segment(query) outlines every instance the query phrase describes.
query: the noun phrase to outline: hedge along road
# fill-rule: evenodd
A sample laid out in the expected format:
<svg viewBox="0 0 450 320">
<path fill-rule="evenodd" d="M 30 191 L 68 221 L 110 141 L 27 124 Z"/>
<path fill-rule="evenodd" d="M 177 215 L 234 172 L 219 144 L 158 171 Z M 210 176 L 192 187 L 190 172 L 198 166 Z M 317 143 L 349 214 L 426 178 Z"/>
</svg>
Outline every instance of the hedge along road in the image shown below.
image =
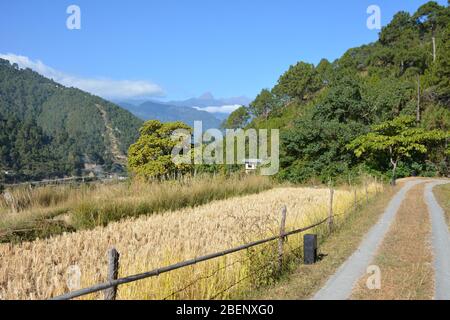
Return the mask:
<svg viewBox="0 0 450 320">
<path fill-rule="evenodd" d="M 450 233 L 445 218 L 443 209 L 440 207 L 435 198 L 432 191 L 435 186 L 450 183 L 449 181 L 438 181 L 427 184 L 425 191 L 425 198 L 430 216 L 432 227 L 432 244 L 434 252 L 435 286 L 435 300 L 450 300 Z"/>
<path fill-rule="evenodd" d="M 422 180 L 414 180 L 406 183 L 398 193 L 393 198 L 380 219 L 377 223 L 368 233 L 356 251 L 338 270 L 327 282 L 324 287 L 315 294 L 312 300 L 345 300 L 350 298 L 353 288 L 357 282 L 366 272 L 369 265 L 375 256 L 376 253 L 391 225 L 408 191 L 416 185 L 425 182 Z"/>
</svg>

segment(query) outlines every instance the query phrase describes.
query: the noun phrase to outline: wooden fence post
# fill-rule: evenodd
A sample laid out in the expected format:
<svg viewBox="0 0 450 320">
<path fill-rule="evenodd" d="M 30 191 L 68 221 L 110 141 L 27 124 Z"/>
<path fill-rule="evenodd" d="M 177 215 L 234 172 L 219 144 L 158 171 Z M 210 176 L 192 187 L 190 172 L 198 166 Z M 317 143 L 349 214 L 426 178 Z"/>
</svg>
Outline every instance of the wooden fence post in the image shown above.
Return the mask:
<svg viewBox="0 0 450 320">
<path fill-rule="evenodd" d="M 365 190 L 366 199 L 366 203 L 367 205 L 369 201 L 368 194 L 368 186 L 367 181 L 364 182 Z"/>
<path fill-rule="evenodd" d="M 282 214 L 281 218 L 280 231 L 278 245 L 278 265 L 280 273 L 282 271 L 283 263 L 283 244 L 285 240 L 285 229 L 287 212 L 287 208 L 285 205 L 282 209 Z"/>
<path fill-rule="evenodd" d="M 119 263 L 120 254 L 118 252 L 115 248 L 112 248 L 108 253 L 108 270 L 107 281 L 109 282 L 118 279 Z M 109 288 L 105 290 L 104 291 L 104 300 L 114 300 L 116 299 L 117 291 L 117 286 L 115 287 Z"/>
<path fill-rule="evenodd" d="M 357 211 L 358 207 L 357 191 L 356 186 L 354 189 L 354 203 L 355 211 Z"/>
<path fill-rule="evenodd" d="M 329 184 L 330 190 L 330 196 L 329 209 L 329 213 L 328 224 L 329 232 L 331 232 L 333 228 L 334 219 L 333 218 L 333 205 L 334 195 L 334 191 L 331 180 Z"/>
<path fill-rule="evenodd" d="M 378 184 L 378 179 L 379 178 L 375 177 L 375 182 L 376 194 L 378 194 L 380 192 Z"/>
</svg>

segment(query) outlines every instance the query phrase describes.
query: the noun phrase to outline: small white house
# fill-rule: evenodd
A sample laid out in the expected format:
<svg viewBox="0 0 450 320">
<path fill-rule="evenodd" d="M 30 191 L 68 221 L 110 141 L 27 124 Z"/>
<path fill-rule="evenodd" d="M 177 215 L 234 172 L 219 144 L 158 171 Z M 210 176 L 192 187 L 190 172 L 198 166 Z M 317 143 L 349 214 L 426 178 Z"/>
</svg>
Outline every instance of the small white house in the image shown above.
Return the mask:
<svg viewBox="0 0 450 320">
<path fill-rule="evenodd" d="M 262 160 L 258 159 L 249 159 L 245 160 L 245 168 L 247 173 L 253 172 L 257 170 L 259 165 L 262 163 Z"/>
</svg>

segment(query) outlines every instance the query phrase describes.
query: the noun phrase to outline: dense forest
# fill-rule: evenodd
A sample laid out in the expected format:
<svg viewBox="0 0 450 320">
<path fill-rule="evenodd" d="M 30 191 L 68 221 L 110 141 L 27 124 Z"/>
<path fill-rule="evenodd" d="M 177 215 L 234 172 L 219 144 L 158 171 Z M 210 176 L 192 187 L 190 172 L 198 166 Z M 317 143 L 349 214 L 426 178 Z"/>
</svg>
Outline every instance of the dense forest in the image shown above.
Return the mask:
<svg viewBox="0 0 450 320">
<path fill-rule="evenodd" d="M 377 42 L 348 50 L 341 58 L 331 63 L 324 58 L 318 65 L 303 62 L 299 62 L 282 75 L 273 89 L 264 89 L 247 108 L 243 107 L 232 114 L 226 123 L 228 127 L 267 128 L 281 129 L 282 139 L 282 149 L 280 178 L 296 182 L 318 179 L 324 181 L 334 177 L 347 178 L 363 172 L 390 175 L 392 164 L 396 164 L 398 176 L 423 175 L 449 175 L 448 133 L 450 128 L 450 8 L 439 5 L 435 2 L 429 2 L 419 8 L 416 13 L 398 12 L 387 26 L 382 29 Z M 415 134 L 416 138 L 396 133 L 394 139 L 409 143 L 408 148 L 399 147 L 405 156 L 397 162 L 389 159 L 387 138 L 383 136 L 384 148 L 375 144 L 366 144 L 377 147 L 372 153 L 363 154 L 365 146 L 359 146 L 359 151 L 355 152 L 349 148 L 354 140 L 370 133 L 372 129 L 387 128 L 392 124 L 410 126 L 408 134 Z M 415 143 L 422 139 L 429 139 L 426 144 Z M 366 137 L 378 139 L 374 134 Z"/>
<path fill-rule="evenodd" d="M 0 180 L 15 181 L 59 177 L 67 175 L 79 175 L 85 163 L 102 165 L 106 171 L 120 170 L 120 166 L 116 165 L 111 145 L 116 142 L 122 154 L 126 154 L 128 148 L 136 139 L 142 122 L 130 113 L 107 101 L 74 88 L 67 88 L 28 69 L 21 69 L 5 60 L 0 59 Z M 107 125 L 113 128 L 115 141 L 107 134 Z M 106 124 L 99 107 L 104 110 L 110 123 Z"/>
</svg>

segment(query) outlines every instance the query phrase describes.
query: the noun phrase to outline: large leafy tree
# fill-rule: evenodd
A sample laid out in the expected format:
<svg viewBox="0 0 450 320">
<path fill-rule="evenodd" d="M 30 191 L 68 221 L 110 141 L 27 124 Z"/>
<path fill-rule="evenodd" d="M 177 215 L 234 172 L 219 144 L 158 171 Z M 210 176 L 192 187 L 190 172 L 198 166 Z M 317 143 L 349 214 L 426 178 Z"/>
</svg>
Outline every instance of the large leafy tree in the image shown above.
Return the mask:
<svg viewBox="0 0 450 320">
<path fill-rule="evenodd" d="M 181 122 L 167 123 L 162 123 L 156 120 L 152 120 L 145 123 L 140 130 L 140 136 L 137 142 L 130 147 L 128 153 L 128 166 L 130 171 L 136 175 L 148 179 L 155 179 L 168 178 L 176 174 L 182 174 L 191 170 L 191 165 L 185 164 L 176 164 L 172 158 L 172 151 L 176 145 L 181 141 L 172 139 L 172 134 L 177 130 L 185 130 L 189 132 L 193 131 L 190 127 Z"/>
<path fill-rule="evenodd" d="M 346 76 L 330 88 L 327 96 L 316 108 L 314 118 L 320 121 L 338 120 L 340 122 L 344 123 L 353 121 L 366 123 L 370 123 L 372 115 L 372 110 L 367 105 L 363 98 L 363 84 L 355 77 L 348 77 Z"/>
<path fill-rule="evenodd" d="M 273 91 L 274 94 L 283 99 L 296 99 L 301 101 L 305 99 L 307 95 L 311 94 L 319 90 L 323 84 L 319 75 L 314 65 L 303 62 L 300 62 L 294 66 L 291 66 L 289 70 L 285 74 L 281 76 Z"/>
<path fill-rule="evenodd" d="M 249 109 L 243 106 L 236 110 L 232 113 L 230 115 L 225 121 L 223 125 L 224 128 L 229 129 L 235 129 L 244 128 L 247 124 L 250 119 Z"/>
<path fill-rule="evenodd" d="M 450 105 L 450 23 L 445 30 L 444 29 L 442 35 L 437 51 L 437 58 L 436 63 L 433 67 L 430 72 L 430 80 L 432 87 L 433 91 L 437 96 L 440 102 L 447 106 Z"/>
<path fill-rule="evenodd" d="M 414 22 L 411 18 L 411 15 L 407 12 L 401 11 L 395 14 L 391 22 L 387 26 L 383 28 L 380 34 L 380 40 L 381 44 L 387 46 L 391 46 L 395 44 L 402 36 L 406 31 L 414 29 Z"/>
<path fill-rule="evenodd" d="M 295 124 L 295 128 L 283 133 L 282 137 L 281 164 L 282 169 L 280 173 L 281 178 L 294 182 L 302 182 L 311 179 L 315 179 L 324 182 L 328 181 L 330 177 L 336 177 L 347 173 L 353 164 L 354 160 L 352 155 L 346 150 L 345 146 L 352 141 L 355 137 L 364 132 L 365 126 L 359 123 L 352 121 L 349 123 L 342 123 L 335 119 L 334 120 L 300 119 Z"/>
<path fill-rule="evenodd" d="M 437 44 L 436 41 L 436 37 L 442 28 L 446 26 L 450 20 L 450 16 L 448 8 L 441 6 L 435 1 L 430 1 L 419 8 L 413 17 L 418 26 L 421 34 L 421 38 L 423 38 L 427 41 L 430 40 L 431 44 L 431 50 L 433 58 L 433 61 L 436 61 L 437 54 L 436 49 Z"/>
<path fill-rule="evenodd" d="M 264 88 L 261 92 L 250 105 L 250 110 L 253 114 L 253 115 L 257 117 L 261 117 L 267 119 L 270 113 L 276 109 L 279 105 L 277 100 L 271 91 Z"/>
<path fill-rule="evenodd" d="M 416 118 L 409 116 L 401 116 L 393 120 L 387 121 L 373 127 L 372 131 L 365 135 L 359 137 L 353 141 L 347 146 L 349 150 L 353 150 L 357 157 L 362 157 L 363 155 L 374 156 L 380 153 L 385 153 L 392 166 L 392 183 L 395 184 L 396 172 L 399 161 L 411 157 L 416 153 L 426 154 L 428 150 L 428 146 L 434 143 L 445 140 L 449 133 L 439 130 L 433 130 L 429 131 L 416 126 Z"/>
</svg>

